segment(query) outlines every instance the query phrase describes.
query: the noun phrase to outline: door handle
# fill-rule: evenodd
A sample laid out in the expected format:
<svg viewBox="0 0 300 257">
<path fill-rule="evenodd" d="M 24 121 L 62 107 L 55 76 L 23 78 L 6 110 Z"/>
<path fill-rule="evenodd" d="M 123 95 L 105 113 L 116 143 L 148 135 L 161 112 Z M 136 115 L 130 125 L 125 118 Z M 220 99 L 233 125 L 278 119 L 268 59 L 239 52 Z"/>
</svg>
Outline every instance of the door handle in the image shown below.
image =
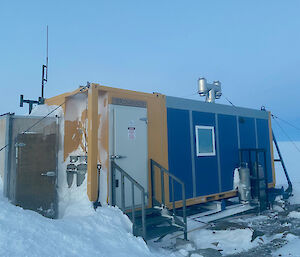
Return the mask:
<svg viewBox="0 0 300 257">
<path fill-rule="evenodd" d="M 49 171 L 45 173 L 40 174 L 43 176 L 52 177 L 56 176 L 56 172 L 54 171 Z"/>
<path fill-rule="evenodd" d="M 126 156 L 118 155 L 111 155 L 110 159 L 115 160 L 113 159 L 117 159 L 126 158 Z"/>
</svg>

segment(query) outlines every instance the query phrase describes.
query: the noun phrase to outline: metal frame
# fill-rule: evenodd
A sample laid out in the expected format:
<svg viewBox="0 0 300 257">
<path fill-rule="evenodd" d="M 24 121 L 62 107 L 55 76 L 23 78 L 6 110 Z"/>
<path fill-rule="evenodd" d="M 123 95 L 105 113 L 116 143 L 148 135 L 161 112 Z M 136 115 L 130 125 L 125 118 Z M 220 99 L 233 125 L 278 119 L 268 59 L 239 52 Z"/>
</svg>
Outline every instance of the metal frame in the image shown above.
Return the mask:
<svg viewBox="0 0 300 257">
<path fill-rule="evenodd" d="M 136 223 L 135 222 L 135 208 L 136 206 L 134 200 L 135 200 L 135 196 L 134 191 L 135 187 L 139 189 L 141 193 L 141 197 L 142 203 L 141 202 L 142 218 L 142 234 L 144 239 L 146 239 L 146 224 L 145 219 L 146 221 L 145 208 L 145 196 L 146 198 L 145 189 L 141 185 L 126 172 L 119 166 L 116 164 L 114 160 L 111 160 L 111 175 L 112 173 L 111 186 L 112 190 L 111 199 L 112 205 L 115 206 L 116 204 L 116 171 L 119 171 L 121 175 L 121 204 L 120 208 L 124 213 L 125 209 L 125 178 L 126 178 L 131 182 L 132 200 L 132 204 L 131 208 L 132 214 L 132 218 L 131 220 L 133 224 L 133 231 L 134 231 Z"/>
<path fill-rule="evenodd" d="M 276 138 L 273 132 L 272 130 L 272 132 L 273 139 L 279 158 L 280 159 L 274 159 L 274 162 L 280 162 L 284 171 L 288 184 L 288 188 L 284 191 L 287 192 L 288 194 L 292 194 L 293 188 L 292 184 L 290 179 L 284 162 L 282 157 L 281 152 L 278 145 Z"/>
<path fill-rule="evenodd" d="M 172 206 L 173 216 L 176 222 L 181 223 L 184 229 L 184 239 L 187 240 L 187 226 L 186 207 L 185 188 L 185 184 L 178 178 L 172 174 L 166 169 L 158 163 L 156 162 L 152 159 L 150 159 L 151 169 L 151 182 L 152 202 L 152 206 L 161 205 L 165 206 L 166 205 L 165 198 L 164 175 L 167 174 L 169 178 L 170 180 L 171 178 L 171 188 L 172 202 Z M 176 215 L 175 198 L 174 193 L 174 180 L 181 185 L 182 191 L 183 213 L 183 222 L 180 221 Z M 155 167 L 159 168 L 161 177 L 161 186 L 160 190 L 161 194 L 161 203 L 160 202 L 156 197 L 155 184 Z"/>
<path fill-rule="evenodd" d="M 6 134 L 5 138 L 6 142 L 5 143 L 6 147 L 5 152 L 5 159 L 4 178 L 3 193 L 5 197 L 9 197 L 10 180 L 11 160 L 11 154 L 12 134 L 12 116 L 14 116 L 14 114 L 12 114 L 8 113 L 7 115 L 6 113 Z"/>
<path fill-rule="evenodd" d="M 216 151 L 215 134 L 215 127 L 213 126 L 207 126 L 199 125 L 195 125 L 196 144 L 196 153 L 197 157 L 208 156 L 214 156 L 216 155 Z M 200 150 L 198 144 L 199 140 L 198 129 L 202 129 L 211 130 L 212 132 L 212 144 L 213 152 L 210 152 L 202 153 L 198 151 Z"/>
<path fill-rule="evenodd" d="M 266 205 L 267 209 L 269 207 L 268 186 L 267 170 L 266 155 L 266 150 L 262 148 L 248 148 L 244 149 L 239 149 L 240 166 L 244 161 L 243 154 L 246 153 L 249 161 L 250 175 L 253 174 L 253 169 L 252 160 L 253 154 L 251 153 L 255 153 L 255 161 L 254 163 L 256 171 L 255 177 L 252 176 L 251 179 L 252 181 L 253 179 L 256 184 L 257 190 L 257 197 L 259 202 L 260 210 L 264 209 L 261 203 L 261 194 L 260 189 L 262 189 L 260 186 L 260 182 L 263 181 L 265 182 L 266 203 Z M 259 172 L 259 154 L 263 154 L 264 164 L 263 162 L 264 173 L 264 177 L 262 178 L 260 177 Z"/>
</svg>

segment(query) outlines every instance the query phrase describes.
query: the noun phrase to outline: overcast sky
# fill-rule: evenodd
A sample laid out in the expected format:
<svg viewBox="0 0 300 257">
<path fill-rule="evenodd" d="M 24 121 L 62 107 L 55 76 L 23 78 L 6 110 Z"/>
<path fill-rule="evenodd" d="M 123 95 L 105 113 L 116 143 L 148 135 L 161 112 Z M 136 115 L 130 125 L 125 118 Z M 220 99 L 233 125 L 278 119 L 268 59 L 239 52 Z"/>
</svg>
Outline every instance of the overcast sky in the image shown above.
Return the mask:
<svg viewBox="0 0 300 257">
<path fill-rule="evenodd" d="M 148 92 L 160 92 L 167 95 L 199 99 L 196 94 L 198 77 L 205 77 L 208 81 L 221 80 L 224 97 L 217 102 L 228 104 L 226 97 L 236 105 L 253 108 L 259 108 L 264 105 L 276 115 L 300 128 L 299 98 L 300 94 L 300 1 L 261 1 L 163 0 L 73 1 L 8 1 L 0 0 L 0 88 L 0 113 L 11 112 L 22 114 L 27 112 L 27 107 L 19 108 L 19 95 L 24 94 L 26 98 L 36 99 L 41 93 L 41 65 L 45 63 L 46 51 L 46 25 L 49 24 L 49 79 L 45 89 L 46 97 L 50 97 L 73 90 L 89 81 L 109 86 Z M 300 139 L 300 131 L 283 123 L 281 124 L 293 139 Z M 282 138 L 282 132 L 274 125 L 277 135 Z"/>
</svg>

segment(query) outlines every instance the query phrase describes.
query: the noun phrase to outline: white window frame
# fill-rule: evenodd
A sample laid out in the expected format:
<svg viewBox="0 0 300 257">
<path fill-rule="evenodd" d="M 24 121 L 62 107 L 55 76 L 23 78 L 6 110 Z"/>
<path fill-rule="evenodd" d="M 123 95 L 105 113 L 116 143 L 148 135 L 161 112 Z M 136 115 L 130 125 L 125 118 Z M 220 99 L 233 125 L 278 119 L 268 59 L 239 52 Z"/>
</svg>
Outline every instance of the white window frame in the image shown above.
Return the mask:
<svg viewBox="0 0 300 257">
<path fill-rule="evenodd" d="M 195 127 L 196 143 L 196 149 L 197 157 L 206 156 L 214 156 L 216 155 L 215 144 L 215 135 L 214 126 L 204 126 L 196 125 Z M 198 129 L 204 129 L 211 130 L 212 132 L 212 140 L 213 148 L 213 152 L 205 153 L 200 153 L 199 150 L 198 141 L 199 143 Z"/>
</svg>

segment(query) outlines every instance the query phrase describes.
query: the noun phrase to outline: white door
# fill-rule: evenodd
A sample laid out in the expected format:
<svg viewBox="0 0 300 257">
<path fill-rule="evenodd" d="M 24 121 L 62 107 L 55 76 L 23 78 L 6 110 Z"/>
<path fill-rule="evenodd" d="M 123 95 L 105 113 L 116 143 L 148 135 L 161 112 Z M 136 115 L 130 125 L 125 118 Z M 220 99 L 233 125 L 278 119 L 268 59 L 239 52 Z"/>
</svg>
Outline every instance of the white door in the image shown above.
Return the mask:
<svg viewBox="0 0 300 257">
<path fill-rule="evenodd" d="M 144 187 L 146 194 L 148 191 L 148 162 L 147 139 L 147 108 L 116 105 L 110 105 L 110 156 L 115 162 L 118 165 L 141 185 Z M 132 197 L 131 184 L 125 177 L 125 208 L 130 208 L 132 204 Z M 121 207 L 121 184 L 120 173 L 116 170 L 116 202 L 117 206 Z M 141 192 L 135 187 L 134 193 L 135 197 L 135 205 L 141 205 Z M 147 204 L 147 198 L 144 203 Z"/>
</svg>

